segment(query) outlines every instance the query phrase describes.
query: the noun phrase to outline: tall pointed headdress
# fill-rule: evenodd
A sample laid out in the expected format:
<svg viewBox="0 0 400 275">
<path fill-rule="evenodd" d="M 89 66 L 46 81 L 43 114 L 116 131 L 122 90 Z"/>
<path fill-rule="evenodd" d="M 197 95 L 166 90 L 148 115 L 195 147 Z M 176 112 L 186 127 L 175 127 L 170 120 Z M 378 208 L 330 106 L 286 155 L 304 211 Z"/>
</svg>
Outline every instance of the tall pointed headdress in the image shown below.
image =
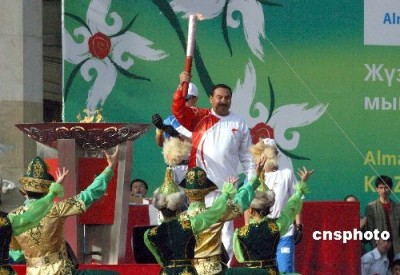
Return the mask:
<svg viewBox="0 0 400 275">
<path fill-rule="evenodd" d="M 172 169 L 167 166 L 165 174 L 164 181 L 161 186 L 154 191 L 153 198 L 152 202 L 155 207 L 160 210 L 166 208 L 167 208 L 173 211 L 180 209 L 185 199 L 184 193 L 180 191 L 179 187 L 174 183 Z"/>
<path fill-rule="evenodd" d="M 23 189 L 25 192 L 27 191 L 39 193 L 48 193 L 51 183 L 54 182 L 54 178 L 48 173 L 48 167 L 44 161 L 37 155 L 29 164 L 25 175 L 18 180 L 23 185 Z"/>
</svg>

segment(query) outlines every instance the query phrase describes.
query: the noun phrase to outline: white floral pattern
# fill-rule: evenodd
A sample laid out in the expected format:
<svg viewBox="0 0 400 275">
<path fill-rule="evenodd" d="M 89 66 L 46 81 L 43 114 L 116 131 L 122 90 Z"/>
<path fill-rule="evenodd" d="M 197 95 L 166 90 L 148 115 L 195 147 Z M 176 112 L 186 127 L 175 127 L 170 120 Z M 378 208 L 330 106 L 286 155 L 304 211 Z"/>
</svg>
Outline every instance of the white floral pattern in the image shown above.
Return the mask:
<svg viewBox="0 0 400 275">
<path fill-rule="evenodd" d="M 225 4 L 227 4 L 227 11 L 226 22 L 229 27 L 234 28 L 239 28 L 241 23 L 239 18 L 241 18 L 245 37 L 248 44 L 252 52 L 258 59 L 263 60 L 264 56 L 264 51 L 260 41 L 260 39 L 265 39 L 264 15 L 262 6 L 257 0 L 231 0 L 227 1 L 215 0 L 174 0 L 169 3 L 176 13 L 184 13 L 183 17 L 188 17 L 192 14 L 200 14 L 204 16 L 204 20 L 209 20 L 214 19 L 222 13 Z M 241 12 L 241 17 L 237 16 L 235 17 L 232 15 L 236 12 Z"/>
<path fill-rule="evenodd" d="M 92 0 L 89 5 L 86 16 L 86 23 L 89 28 L 82 26 L 74 29 L 72 35 L 65 29 L 63 38 L 64 48 L 64 60 L 76 65 L 85 62 L 80 69 L 81 75 L 86 82 L 94 82 L 88 93 L 86 109 L 94 111 L 103 105 L 114 88 L 117 79 L 118 71 L 116 65 L 125 70 L 130 69 L 134 64 L 134 60 L 131 56 L 150 61 L 155 61 L 163 59 L 169 55 L 162 50 L 155 49 L 151 48 L 153 42 L 139 35 L 128 30 L 120 35 L 115 35 L 120 32 L 123 27 L 123 21 L 119 13 L 113 12 L 108 13 L 112 0 Z M 88 44 L 91 37 L 98 33 L 105 34 L 111 40 L 111 48 L 108 57 L 104 58 L 95 57 L 89 50 Z M 112 19 L 109 24 L 106 20 L 108 17 Z M 127 58 L 125 53 L 130 54 Z"/>
<path fill-rule="evenodd" d="M 307 109 L 308 102 L 300 104 L 288 104 L 274 109 L 270 120 L 266 123 L 274 129 L 274 138 L 277 144 L 283 149 L 289 151 L 295 149 L 299 145 L 300 139 L 300 133 L 294 129 L 311 124 L 320 118 L 325 112 L 329 104 L 319 104 Z M 233 91 L 232 102 L 231 108 L 233 112 L 240 114 L 247 122 L 251 128 L 261 121 L 267 122 L 270 111 L 262 102 L 255 102 L 252 110 L 253 103 L 256 92 L 256 74 L 253 63 L 249 61 L 246 67 L 243 83 L 239 78 Z M 279 166 L 283 168 L 288 168 L 293 170 L 292 160 L 288 156 L 281 154 L 279 161 Z M 258 117 L 252 117 L 250 113 L 258 113 Z"/>
</svg>

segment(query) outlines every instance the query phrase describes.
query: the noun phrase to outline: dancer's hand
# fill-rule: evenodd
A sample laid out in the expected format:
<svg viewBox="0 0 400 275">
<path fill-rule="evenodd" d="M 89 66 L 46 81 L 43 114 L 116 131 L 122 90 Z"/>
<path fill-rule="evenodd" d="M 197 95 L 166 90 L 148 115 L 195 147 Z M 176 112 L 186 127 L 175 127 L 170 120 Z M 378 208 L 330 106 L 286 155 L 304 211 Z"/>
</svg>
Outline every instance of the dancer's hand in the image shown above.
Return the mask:
<svg viewBox="0 0 400 275">
<path fill-rule="evenodd" d="M 264 170 L 264 166 L 267 158 L 266 157 L 265 155 L 261 155 L 261 156 L 256 165 L 256 173 L 257 177 L 259 177 L 263 171 Z"/>
<path fill-rule="evenodd" d="M 237 177 L 232 177 L 234 176 L 230 177 L 227 178 L 227 182 L 233 184 L 234 185 L 238 182 L 239 178 Z"/>
<path fill-rule="evenodd" d="M 106 157 L 108 165 L 108 167 L 113 168 L 114 168 L 117 162 L 118 158 L 119 149 L 119 145 L 117 145 L 114 153 L 113 154 L 109 154 L 106 150 L 103 151 Z"/>
<path fill-rule="evenodd" d="M 299 167 L 298 171 L 298 175 L 304 183 L 305 182 L 306 182 L 310 176 L 314 173 L 314 170 L 308 170 L 307 168 L 303 167 L 301 170 Z"/>
<path fill-rule="evenodd" d="M 63 181 L 66 175 L 68 174 L 69 170 L 64 167 L 63 167 L 61 172 L 60 168 L 57 168 L 56 175 L 57 179 L 56 182 L 61 184 Z"/>
</svg>

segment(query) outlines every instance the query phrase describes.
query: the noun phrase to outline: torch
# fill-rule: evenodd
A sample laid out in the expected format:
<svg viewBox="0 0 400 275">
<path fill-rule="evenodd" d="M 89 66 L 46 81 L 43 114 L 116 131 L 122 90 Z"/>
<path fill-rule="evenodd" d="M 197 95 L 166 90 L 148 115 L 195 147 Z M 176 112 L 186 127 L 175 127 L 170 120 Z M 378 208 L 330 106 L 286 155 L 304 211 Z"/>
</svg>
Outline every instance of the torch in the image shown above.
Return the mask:
<svg viewBox="0 0 400 275">
<path fill-rule="evenodd" d="M 195 46 L 196 24 L 198 15 L 190 15 L 189 17 L 188 32 L 188 39 L 187 44 L 186 55 L 184 71 L 190 74 L 191 72 L 192 63 L 195 47 Z M 186 97 L 188 90 L 189 83 L 185 82 L 182 85 L 183 96 Z"/>
</svg>

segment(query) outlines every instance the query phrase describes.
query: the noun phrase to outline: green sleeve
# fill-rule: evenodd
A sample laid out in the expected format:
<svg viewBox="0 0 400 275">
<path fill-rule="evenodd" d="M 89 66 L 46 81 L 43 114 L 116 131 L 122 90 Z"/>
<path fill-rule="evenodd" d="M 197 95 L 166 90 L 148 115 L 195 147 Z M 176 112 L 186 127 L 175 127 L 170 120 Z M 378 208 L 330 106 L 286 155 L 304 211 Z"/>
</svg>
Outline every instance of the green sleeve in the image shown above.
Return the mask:
<svg viewBox="0 0 400 275">
<path fill-rule="evenodd" d="M 224 183 L 223 191 L 222 195 L 217 198 L 214 202 L 212 206 L 208 208 L 204 211 L 190 218 L 192 226 L 193 232 L 196 234 L 208 228 L 212 225 L 218 222 L 223 215 L 227 209 L 227 202 L 231 194 L 233 194 L 232 189 L 234 189 L 233 185 L 228 183 Z M 226 193 L 227 188 L 230 190 Z"/>
<path fill-rule="evenodd" d="M 144 242 L 147 247 L 152 254 L 155 258 L 158 264 L 162 266 L 163 268 L 163 262 L 162 262 L 159 254 L 157 249 L 153 244 L 148 238 L 149 231 L 152 229 L 149 229 L 145 231 L 144 236 Z"/>
<path fill-rule="evenodd" d="M 240 242 L 237 236 L 239 228 L 236 228 L 233 235 L 233 249 L 236 260 L 241 263 L 242 262 L 244 262 L 245 258 L 244 259 L 243 253 L 240 246 Z"/>
<path fill-rule="evenodd" d="M 254 176 L 253 176 L 249 182 L 238 189 L 236 194 L 234 198 L 233 199 L 234 203 L 238 204 L 241 208 L 243 211 L 249 208 L 250 204 L 253 199 L 255 195 L 255 191 L 258 187 L 260 185 L 260 181 L 258 177 Z"/>
<path fill-rule="evenodd" d="M 35 227 L 39 226 L 41 219 L 45 217 L 49 212 L 53 206 L 53 199 L 57 196 L 64 193 L 64 190 L 61 184 L 53 182 L 51 185 L 49 193 L 45 196 L 30 203 L 28 208 L 25 213 L 19 214 L 11 214 L 7 216 L 12 226 L 12 235 L 16 236 L 22 233 Z"/>
<path fill-rule="evenodd" d="M 280 216 L 276 221 L 277 224 L 280 231 L 281 236 L 287 233 L 288 229 L 295 219 L 296 214 L 300 213 L 302 205 L 302 199 L 303 194 L 307 192 L 307 186 L 305 182 L 299 182 L 295 187 L 296 189 L 294 194 L 290 197 L 283 210 Z"/>
<path fill-rule="evenodd" d="M 9 257 L 14 261 L 12 262 L 21 264 L 26 262 L 24 255 L 22 251 L 23 250 L 14 250 L 10 249 L 9 252 Z"/>
<path fill-rule="evenodd" d="M 78 195 L 78 199 L 83 201 L 87 209 L 91 206 L 94 201 L 99 199 L 103 196 L 107 189 L 108 184 L 111 179 L 113 176 L 113 171 L 110 167 L 106 167 L 104 171 L 99 175 L 95 178 L 95 179 L 85 190 L 81 191 Z"/>
</svg>

